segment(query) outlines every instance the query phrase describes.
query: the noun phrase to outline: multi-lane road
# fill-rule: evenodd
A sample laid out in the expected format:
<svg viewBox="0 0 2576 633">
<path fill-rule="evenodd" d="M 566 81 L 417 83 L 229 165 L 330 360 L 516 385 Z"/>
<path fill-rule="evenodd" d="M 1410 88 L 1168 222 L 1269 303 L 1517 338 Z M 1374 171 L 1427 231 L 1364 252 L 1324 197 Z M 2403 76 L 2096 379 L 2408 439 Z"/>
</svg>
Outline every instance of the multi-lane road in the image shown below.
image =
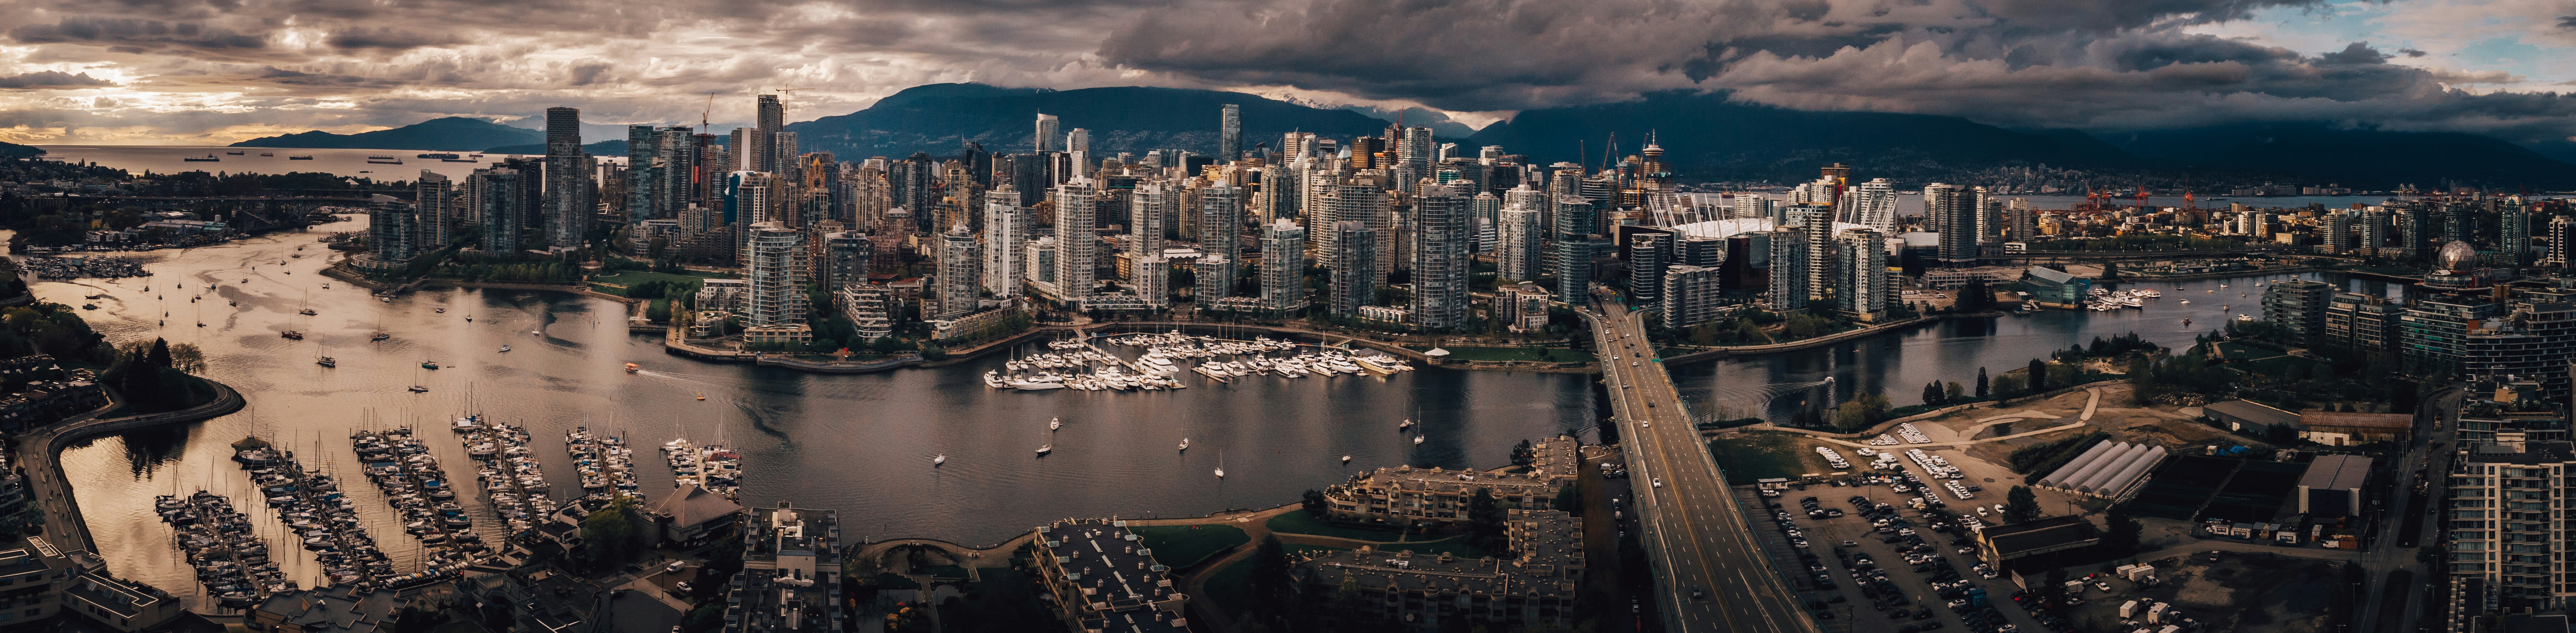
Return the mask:
<svg viewBox="0 0 2576 633">
<path fill-rule="evenodd" d="M 1643 526 L 1642 539 L 1654 566 L 1660 588 L 1657 607 L 1669 632 L 1707 631 L 1812 633 L 1821 631 L 1783 576 L 1773 568 L 1663 368 L 1645 339 L 1643 322 L 1614 300 L 1603 300 L 1599 313 L 1590 315 L 1624 453 L 1634 485 Z"/>
</svg>

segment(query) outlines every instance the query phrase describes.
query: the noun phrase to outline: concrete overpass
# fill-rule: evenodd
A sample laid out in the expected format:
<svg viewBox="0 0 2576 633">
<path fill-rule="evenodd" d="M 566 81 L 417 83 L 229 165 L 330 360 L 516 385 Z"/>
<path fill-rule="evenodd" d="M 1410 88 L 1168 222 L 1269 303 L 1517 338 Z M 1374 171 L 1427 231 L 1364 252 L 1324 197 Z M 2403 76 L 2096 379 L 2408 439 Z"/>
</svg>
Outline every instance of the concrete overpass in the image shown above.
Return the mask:
<svg viewBox="0 0 2576 633">
<path fill-rule="evenodd" d="M 1631 481 L 1647 484 L 1633 487 L 1643 542 L 1659 585 L 1653 594 L 1667 631 L 1822 633 L 1818 622 L 1807 613 L 1787 578 L 1772 566 L 1714 458 L 1697 431 L 1670 378 L 1645 337 L 1643 319 L 1615 299 L 1599 298 L 1599 311 L 1578 310 L 1591 325 Z"/>
</svg>

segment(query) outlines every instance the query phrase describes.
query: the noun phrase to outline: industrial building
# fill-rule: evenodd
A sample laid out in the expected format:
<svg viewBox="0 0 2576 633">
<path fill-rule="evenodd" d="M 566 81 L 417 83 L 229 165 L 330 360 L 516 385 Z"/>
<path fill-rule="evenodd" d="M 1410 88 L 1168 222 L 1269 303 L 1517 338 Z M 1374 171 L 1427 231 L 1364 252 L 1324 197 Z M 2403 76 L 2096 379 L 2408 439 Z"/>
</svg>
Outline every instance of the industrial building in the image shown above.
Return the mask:
<svg viewBox="0 0 2576 633">
<path fill-rule="evenodd" d="M 2297 499 L 2299 512 L 2314 517 L 2349 517 L 2357 515 L 2361 508 L 2361 489 L 2367 479 L 2372 461 L 2371 457 L 2358 455 L 2324 455 L 2310 463 L 2306 472 L 2299 481 Z"/>
<path fill-rule="evenodd" d="M 2066 492 L 2106 498 L 2116 501 L 2123 499 L 2145 481 L 2146 476 L 2168 454 L 2165 448 L 2142 443 L 2132 444 L 2104 440 L 2050 474 L 2035 481 L 2038 485 Z"/>
</svg>

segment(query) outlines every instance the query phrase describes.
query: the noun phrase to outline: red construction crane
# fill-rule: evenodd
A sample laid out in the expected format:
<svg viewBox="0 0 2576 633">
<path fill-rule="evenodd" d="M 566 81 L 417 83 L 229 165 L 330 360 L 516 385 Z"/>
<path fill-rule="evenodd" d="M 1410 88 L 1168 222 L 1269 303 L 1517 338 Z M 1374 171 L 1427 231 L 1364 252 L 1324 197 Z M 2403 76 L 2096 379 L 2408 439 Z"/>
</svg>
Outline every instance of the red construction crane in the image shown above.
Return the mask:
<svg viewBox="0 0 2576 633">
<path fill-rule="evenodd" d="M 2139 211 L 2143 212 L 2149 209 L 2150 194 L 2146 186 L 2140 185 L 2136 194 L 2136 204 Z"/>
</svg>

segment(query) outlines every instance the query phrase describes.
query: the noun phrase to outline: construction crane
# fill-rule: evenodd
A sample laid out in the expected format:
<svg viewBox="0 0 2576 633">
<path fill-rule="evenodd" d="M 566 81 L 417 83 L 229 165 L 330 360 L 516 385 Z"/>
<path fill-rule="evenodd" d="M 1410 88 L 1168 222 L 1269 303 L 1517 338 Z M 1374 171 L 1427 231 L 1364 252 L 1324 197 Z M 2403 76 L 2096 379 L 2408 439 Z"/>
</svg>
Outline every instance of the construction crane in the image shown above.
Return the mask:
<svg viewBox="0 0 2576 633">
<path fill-rule="evenodd" d="M 697 134 L 706 134 L 711 128 L 709 121 L 711 114 L 713 96 L 721 93 L 716 92 L 706 93 L 708 98 L 705 107 L 702 111 L 702 119 Z"/>
<path fill-rule="evenodd" d="M 2148 189 L 2144 185 L 2140 185 L 2136 194 L 2137 207 L 2139 211 L 2144 212 L 2148 210 L 2150 197 Z"/>
</svg>

